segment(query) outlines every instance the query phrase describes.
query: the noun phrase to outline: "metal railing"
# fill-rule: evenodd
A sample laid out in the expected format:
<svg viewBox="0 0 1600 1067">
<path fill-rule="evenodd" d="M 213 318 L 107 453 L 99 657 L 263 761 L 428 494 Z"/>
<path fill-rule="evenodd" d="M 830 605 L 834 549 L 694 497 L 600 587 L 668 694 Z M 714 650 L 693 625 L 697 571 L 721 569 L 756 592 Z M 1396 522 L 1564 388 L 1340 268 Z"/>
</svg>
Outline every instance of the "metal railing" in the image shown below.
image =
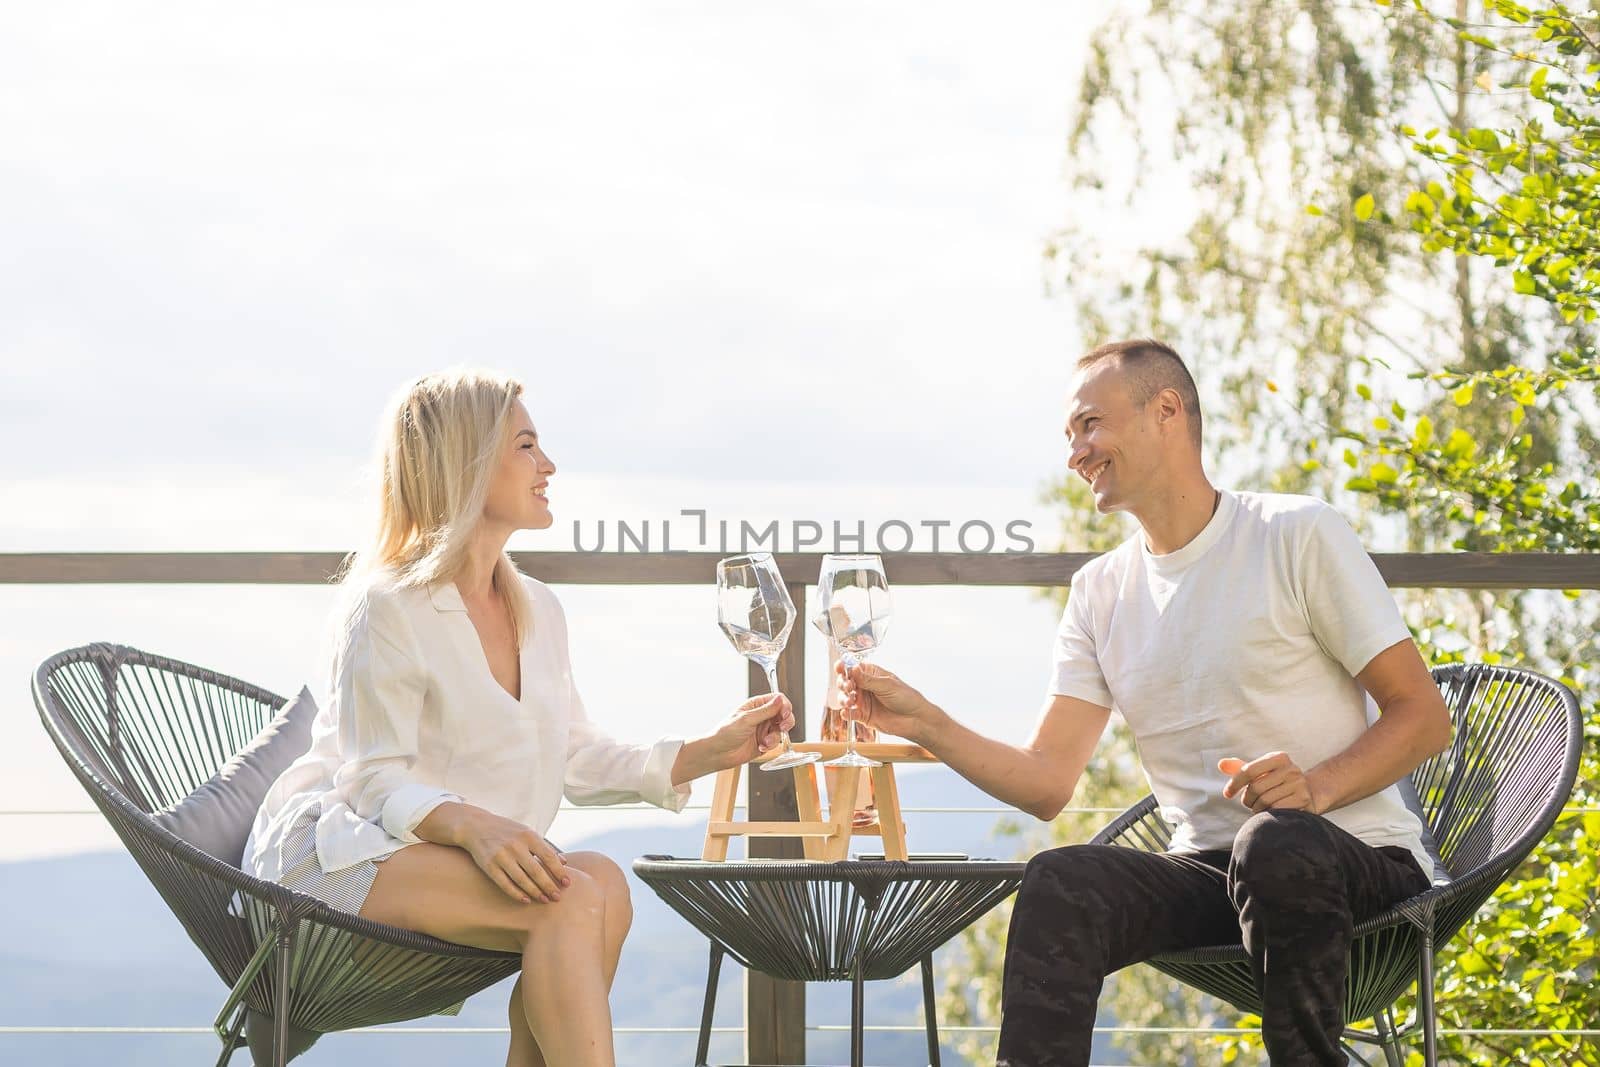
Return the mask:
<svg viewBox="0 0 1600 1067">
<path fill-rule="evenodd" d="M 101 584 L 325 584 L 344 558 L 342 553 L 240 552 L 127 553 L 0 553 L 0 585 Z M 1600 555 L 1543 553 L 1375 553 L 1371 556 L 1390 587 L 1507 590 L 1535 589 L 1600 590 Z M 1065 586 L 1077 569 L 1098 555 L 1091 553 L 969 554 L 959 553 L 903 553 L 884 556 L 886 573 L 893 584 L 1047 588 Z M 719 553 L 688 553 L 512 552 L 522 571 L 551 584 L 647 585 L 710 585 Z M 754 972 L 747 976 L 745 1027 L 716 1027 L 713 1032 L 744 1032 L 750 1062 L 803 1063 L 804 1033 L 846 1031 L 847 1025 L 806 1024 L 803 998 L 786 995 L 785 984 Z M 779 688 L 791 697 L 798 720 L 794 736 L 804 738 L 804 627 L 796 627 L 779 662 Z M 793 816 L 792 784 L 758 780 L 750 782 L 749 817 L 761 821 Z M 0 1026 L 0 1034 L 212 1034 L 210 1027 Z M 796 604 L 818 575 L 821 554 L 776 554 Z M 508 1033 L 505 1028 L 407 1026 L 358 1030 L 353 1033 L 455 1034 Z M 1226 1034 L 1251 1032 L 1230 1027 L 1097 1027 L 1097 1032 Z M 1600 1036 L 1600 1030 L 1445 1030 L 1440 1034 L 1526 1036 L 1558 1032 L 1575 1036 Z M 996 807 L 907 807 L 906 813 L 1015 815 L 1014 808 Z M 92 809 L 0 809 L 2 817 L 78 816 L 99 814 Z M 617 1027 L 617 1033 L 695 1033 L 692 1027 Z M 752 839 L 751 855 L 779 853 L 789 842 Z M 766 692 L 766 677 L 752 664 L 749 677 L 752 695 Z M 867 1026 L 879 1032 L 920 1031 L 920 1026 Z M 1068 808 L 1068 812 L 1116 815 L 1122 809 Z M 943 1031 L 989 1033 L 995 1028 L 948 1026 Z M 1571 807 L 1562 816 L 1596 813 L 1597 808 Z"/>
</svg>

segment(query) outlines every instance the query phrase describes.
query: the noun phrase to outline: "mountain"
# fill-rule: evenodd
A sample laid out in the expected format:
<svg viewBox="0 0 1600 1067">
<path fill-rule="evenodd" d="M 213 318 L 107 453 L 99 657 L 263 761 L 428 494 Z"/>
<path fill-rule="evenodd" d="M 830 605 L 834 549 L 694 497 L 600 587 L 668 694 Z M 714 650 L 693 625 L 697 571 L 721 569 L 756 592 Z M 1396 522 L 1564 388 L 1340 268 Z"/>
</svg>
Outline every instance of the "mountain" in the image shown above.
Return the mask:
<svg viewBox="0 0 1600 1067">
<path fill-rule="evenodd" d="M 209 1026 L 227 992 L 126 852 L 104 852 L 0 865 L 0 1026 Z M 616 1026 L 697 1027 L 704 989 L 707 941 L 630 873 L 636 915 L 612 997 Z M 210 1034 L 99 1035 L 0 1035 L 0 1062 L 19 1065 L 152 1067 L 213 1062 L 218 1048 Z M 334 1035 L 327 1036 L 295 1063 L 310 1066 L 382 1061 L 388 1067 L 504 1062 L 504 1035 Z M 1021 846 L 1016 838 L 997 834 L 994 815 L 924 813 L 907 816 L 911 849 L 1010 858 Z M 642 854 L 699 855 L 705 822 L 684 817 L 657 825 L 606 830 L 586 837 L 562 834 L 563 847 L 600 850 L 624 865 Z M 992 807 L 994 802 L 948 771 L 906 767 L 899 776 L 903 806 Z M 866 993 L 867 1024 L 921 1026 L 921 993 L 917 970 L 897 980 L 869 983 Z M 690 1034 L 618 1034 L 618 1063 L 691 1063 L 696 1038 Z M 434 1017 L 397 1026 L 482 1027 L 505 1026 L 510 981 L 472 997 L 458 1017 Z M 867 1033 L 867 1060 L 877 1064 L 921 1064 L 927 1062 L 922 1033 Z M 849 984 L 827 983 L 808 987 L 808 1025 L 848 1025 Z M 739 1026 L 742 1018 L 743 969 L 729 959 L 722 970 L 715 1026 Z M 848 1062 L 848 1033 L 807 1033 L 807 1054 L 812 1063 Z M 712 1062 L 741 1062 L 742 1034 L 714 1034 Z M 936 956 L 936 979 L 960 963 L 948 949 Z M 855 851 L 874 851 L 878 842 L 866 838 Z M 945 1064 L 963 1063 L 946 1046 Z"/>
</svg>

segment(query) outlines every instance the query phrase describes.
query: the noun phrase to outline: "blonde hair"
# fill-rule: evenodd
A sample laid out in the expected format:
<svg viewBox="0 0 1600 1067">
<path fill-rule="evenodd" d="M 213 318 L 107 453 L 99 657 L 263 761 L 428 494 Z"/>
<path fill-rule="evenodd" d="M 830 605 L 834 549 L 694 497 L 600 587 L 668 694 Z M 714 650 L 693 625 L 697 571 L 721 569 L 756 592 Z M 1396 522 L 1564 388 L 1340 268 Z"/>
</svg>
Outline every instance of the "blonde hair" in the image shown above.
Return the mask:
<svg viewBox="0 0 1600 1067">
<path fill-rule="evenodd" d="M 507 376 L 479 369 L 453 368 L 418 378 L 402 387 L 391 399 L 380 422 L 374 465 L 377 517 L 365 546 L 346 558 L 335 578 L 347 595 L 347 627 L 370 589 L 399 590 L 455 579 L 465 566 L 472 536 L 482 516 L 499 455 L 511 432 L 513 403 L 523 394 L 523 384 Z M 531 608 L 519 569 L 503 551 L 493 570 L 492 583 L 507 606 L 518 648 L 531 626 Z"/>
</svg>

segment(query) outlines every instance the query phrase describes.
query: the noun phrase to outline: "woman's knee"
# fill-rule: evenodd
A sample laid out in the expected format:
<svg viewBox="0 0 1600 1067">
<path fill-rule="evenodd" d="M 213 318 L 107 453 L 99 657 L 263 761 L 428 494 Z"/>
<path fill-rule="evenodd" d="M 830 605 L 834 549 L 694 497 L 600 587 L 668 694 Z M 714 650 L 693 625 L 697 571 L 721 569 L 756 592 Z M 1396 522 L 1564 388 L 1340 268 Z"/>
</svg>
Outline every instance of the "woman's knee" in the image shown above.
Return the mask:
<svg viewBox="0 0 1600 1067">
<path fill-rule="evenodd" d="M 508 919 L 509 931 L 518 941 L 518 951 L 524 951 L 534 943 L 549 943 L 552 938 L 584 937 L 591 933 L 597 936 L 603 928 L 605 897 L 594 879 L 580 871 L 570 871 L 570 884 L 564 888 L 556 901 L 517 904 Z"/>
<path fill-rule="evenodd" d="M 632 915 L 631 891 L 625 873 L 617 863 L 600 852 L 571 852 L 564 856 L 568 866 L 586 874 L 596 882 L 604 895 L 608 922 L 619 922 L 625 926 L 631 923 Z"/>
</svg>

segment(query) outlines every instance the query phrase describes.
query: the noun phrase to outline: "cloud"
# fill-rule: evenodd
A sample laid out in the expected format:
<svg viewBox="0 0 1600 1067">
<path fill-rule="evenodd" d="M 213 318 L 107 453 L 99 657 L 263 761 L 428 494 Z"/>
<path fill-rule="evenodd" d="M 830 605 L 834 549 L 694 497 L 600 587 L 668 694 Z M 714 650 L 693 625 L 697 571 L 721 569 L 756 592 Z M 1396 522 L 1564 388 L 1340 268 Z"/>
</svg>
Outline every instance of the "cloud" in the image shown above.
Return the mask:
<svg viewBox="0 0 1600 1067">
<path fill-rule="evenodd" d="M 1058 176 L 1071 91 L 1086 29 L 1109 5 L 586 3 L 151 5 L 66 0 L 9 11 L 0 53 L 0 550 L 340 549 L 353 545 L 365 519 L 354 493 L 384 399 L 404 379 L 451 362 L 483 362 L 523 376 L 534 416 L 563 470 L 554 487 L 558 517 L 663 517 L 692 506 L 732 518 L 1010 518 L 1033 506 L 1034 486 L 1063 463 L 1057 398 L 1074 324 L 1041 290 L 1040 248 L 1065 211 Z M 15 587 L 4 594 L 14 624 L 0 632 L 0 676 L 17 679 L 45 654 L 84 640 L 126 640 L 286 689 L 309 675 L 325 592 L 314 589 Z M 743 673 L 691 589 L 649 594 L 645 617 L 629 590 L 565 592 L 587 699 L 625 731 L 710 726 L 742 688 Z M 902 598 L 890 658 L 953 702 L 1020 736 L 1036 707 L 1053 620 L 1026 591 L 912 591 Z M 0 722 L 0 766 L 15 796 L 68 807 L 80 799 L 28 715 Z M 692 676 L 695 684 L 641 704 L 635 678 Z M 13 847 L 46 847 L 62 829 L 37 819 Z M 972 619 L 983 616 L 988 648 L 971 648 Z"/>
<path fill-rule="evenodd" d="M 14 252 L 0 267 L 14 309 L 0 320 L 0 448 L 27 451 L 30 473 L 66 478 L 215 466 L 254 470 L 364 452 L 381 399 L 402 378 L 451 361 L 485 361 L 526 375 L 547 417 L 571 418 L 570 447 L 607 472 L 725 471 L 729 476 L 879 481 L 858 457 L 916 480 L 986 482 L 995 468 L 1043 471 L 1055 465 L 1019 428 L 1055 417 L 1053 397 L 1072 323 L 1039 292 L 1039 243 L 1058 220 L 1057 162 L 1081 14 L 1042 4 L 979 16 L 961 5 L 779 8 L 605 3 L 589 6 L 468 5 L 462 8 L 339 6 L 257 12 L 179 4 L 134 16 L 121 5 L 53 5 L 20 15 L 0 53 L 0 88 L 16 105 L 0 115 L 0 223 Z"/>
</svg>

